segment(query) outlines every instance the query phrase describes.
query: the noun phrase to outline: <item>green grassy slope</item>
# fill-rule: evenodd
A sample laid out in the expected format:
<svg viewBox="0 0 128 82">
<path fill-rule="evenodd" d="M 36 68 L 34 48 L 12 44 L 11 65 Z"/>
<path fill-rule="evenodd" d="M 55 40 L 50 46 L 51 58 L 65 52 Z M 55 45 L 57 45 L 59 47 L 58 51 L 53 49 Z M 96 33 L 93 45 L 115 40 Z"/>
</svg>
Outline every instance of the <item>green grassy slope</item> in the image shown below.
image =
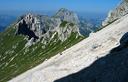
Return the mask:
<svg viewBox="0 0 128 82">
<path fill-rule="evenodd" d="M 57 33 L 54 37 L 44 48 L 41 47 L 45 44 L 40 43 L 42 42 L 35 43 L 37 44 L 30 46 L 32 47 L 26 48 L 24 47 L 27 41 L 23 38 L 25 37 L 20 35 L 16 36 L 14 34 L 16 29 L 15 29 L 11 27 L 4 31 L 6 32 L 0 33 L 0 82 L 5 82 L 9 80 L 26 71 L 38 65 L 44 61 L 44 60 L 48 59 L 53 56 L 57 54 L 58 53 L 60 53 L 66 49 L 64 48 L 68 48 L 72 46 L 77 43 L 83 39 L 85 38 L 80 36 L 78 37 L 76 37 L 76 33 L 72 33 L 71 35 L 66 41 L 62 42 L 57 38 Z"/>
</svg>

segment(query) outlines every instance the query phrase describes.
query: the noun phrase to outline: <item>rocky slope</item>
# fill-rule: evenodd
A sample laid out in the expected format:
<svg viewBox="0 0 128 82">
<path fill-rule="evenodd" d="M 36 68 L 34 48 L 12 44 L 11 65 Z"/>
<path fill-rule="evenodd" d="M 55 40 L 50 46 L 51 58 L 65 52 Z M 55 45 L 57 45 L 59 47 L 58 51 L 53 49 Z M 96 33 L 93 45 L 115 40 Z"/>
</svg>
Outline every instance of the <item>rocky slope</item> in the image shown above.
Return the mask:
<svg viewBox="0 0 128 82">
<path fill-rule="evenodd" d="M 28 14 L 20 18 L 22 19 L 18 22 L 16 29 L 17 28 L 18 28 L 16 34 L 20 34 L 27 35 L 29 38 L 29 40 L 33 38 L 35 41 L 35 39 L 39 39 L 39 41 L 42 37 L 43 38 L 42 43 L 47 43 L 46 39 L 49 40 L 55 36 L 53 35 L 58 35 L 59 40 L 64 41 L 69 37 L 70 37 L 71 33 L 75 33 L 77 34 L 76 36 L 82 35 L 79 33 L 79 29 L 78 22 L 79 21 L 77 15 L 74 13 L 66 9 L 63 9 L 63 8 L 59 10 L 55 16 L 51 17 L 40 15 L 38 15 Z"/>
<path fill-rule="evenodd" d="M 128 14 L 128 1 L 126 0 L 122 0 L 118 6 L 113 10 L 110 11 L 107 18 L 106 19 L 103 23 L 102 25 L 105 26 L 111 23 L 125 15 Z"/>
<path fill-rule="evenodd" d="M 127 53 L 128 33 L 127 35 L 128 29 L 128 24 L 127 19 L 128 21 L 128 15 L 125 15 L 120 18 L 100 31 L 96 33 L 90 34 L 90 36 L 86 39 L 77 44 L 70 48 L 62 52 L 62 55 L 58 54 L 47 61 L 46 61 L 38 66 L 15 78 L 9 81 L 10 82 L 126 82 L 128 81 L 127 77 L 128 73 L 127 67 L 128 65 L 127 56 L 128 58 Z"/>
<path fill-rule="evenodd" d="M 31 13 L 24 15 L 19 18 L 16 23 L 11 25 L 5 32 L 0 33 L 0 47 L 1 45 L 0 52 L 0 82 L 5 82 L 28 70 L 34 67 L 48 59 L 57 54 L 62 54 L 62 51 L 72 46 L 80 41 L 85 38 L 79 33 L 79 27 L 74 19 L 78 19 L 77 18 L 76 16 L 72 16 L 73 19 L 67 20 L 69 19 L 60 19 L 63 17 L 65 18 L 69 16 L 74 13 L 68 10 L 66 10 L 66 11 L 58 15 L 58 17 L 52 16 L 54 17 L 47 17 L 49 16 L 31 14 Z M 64 15 L 60 15 L 66 12 L 71 14 L 65 16 L 65 13 Z M 62 11 L 60 10 L 58 13 L 59 13 Z"/>
</svg>

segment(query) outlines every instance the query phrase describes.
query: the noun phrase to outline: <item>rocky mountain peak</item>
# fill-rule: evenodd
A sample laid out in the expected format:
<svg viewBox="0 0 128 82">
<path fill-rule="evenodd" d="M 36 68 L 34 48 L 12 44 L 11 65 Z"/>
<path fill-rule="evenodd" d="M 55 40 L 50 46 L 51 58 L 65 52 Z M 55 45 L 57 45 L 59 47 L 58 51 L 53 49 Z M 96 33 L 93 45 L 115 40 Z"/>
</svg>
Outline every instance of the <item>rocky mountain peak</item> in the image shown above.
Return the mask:
<svg viewBox="0 0 128 82">
<path fill-rule="evenodd" d="M 54 35 L 57 35 L 59 40 L 64 41 L 69 37 L 70 37 L 72 33 L 76 33 L 77 34 L 76 37 L 80 35 L 79 31 L 78 20 L 79 22 L 77 15 L 71 11 L 70 11 L 66 9 L 62 8 L 63 9 L 60 9 L 56 15 L 52 17 L 47 16 L 43 15 L 38 15 L 32 14 L 30 13 L 23 16 L 22 16 L 21 20 L 17 23 L 17 29 L 16 34 L 20 34 L 25 35 L 29 37 L 29 40 L 33 39 L 34 41 L 38 39 L 41 40 L 43 37 L 43 40 L 46 44 L 46 42 L 54 37 Z"/>
<path fill-rule="evenodd" d="M 72 23 L 78 24 L 79 22 L 79 20 L 77 14 L 72 11 L 67 10 L 69 9 L 62 8 L 56 13 L 55 17 L 58 17 L 62 20 Z"/>
<path fill-rule="evenodd" d="M 71 12 L 69 10 L 65 8 L 61 8 L 58 12 Z"/>
<path fill-rule="evenodd" d="M 0 61 L 1 65 L 0 66 L 0 82 L 6 82 L 10 79 L 32 68 L 58 54 L 62 55 L 62 52 L 67 49 L 84 39 L 84 37 L 80 35 L 78 26 L 76 23 L 64 20 L 59 17 L 53 17 L 55 16 L 50 17 L 45 15 L 41 15 L 29 13 L 28 14 L 21 16 L 16 22 L 9 26 L 5 32 L 1 33 L 0 34 L 0 47 L 1 45 L 0 51 L 1 49 L 0 54 L 4 54 L 2 55 L 4 56 L 0 55 L 1 60 Z M 20 69 L 23 69 L 21 73 L 21 71 Z M 65 12 L 66 11 L 62 12 L 65 13 Z M 13 72 L 12 70 L 13 67 Z"/>
<path fill-rule="evenodd" d="M 111 23 L 125 15 L 128 14 L 128 0 L 122 0 L 118 6 L 113 10 L 111 10 L 108 14 L 108 16 L 105 21 L 104 21 L 102 25 L 105 26 Z"/>
</svg>

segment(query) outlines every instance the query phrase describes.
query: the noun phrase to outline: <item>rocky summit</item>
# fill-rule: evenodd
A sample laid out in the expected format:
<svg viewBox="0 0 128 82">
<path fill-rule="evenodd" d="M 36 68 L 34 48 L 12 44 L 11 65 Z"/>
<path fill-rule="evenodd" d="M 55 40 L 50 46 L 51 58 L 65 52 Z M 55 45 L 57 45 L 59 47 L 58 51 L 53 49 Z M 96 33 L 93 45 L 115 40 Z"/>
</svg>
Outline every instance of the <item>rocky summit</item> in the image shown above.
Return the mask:
<svg viewBox="0 0 128 82">
<path fill-rule="evenodd" d="M 40 15 L 29 13 L 22 16 L 13 24 L 8 27 L 4 32 L 0 33 L 0 47 L 1 45 L 0 54 L 0 78 L 0 82 L 5 82 L 28 70 L 34 67 L 47 60 L 53 56 L 59 53 L 61 56 L 63 51 L 67 49 L 80 41 L 84 39 L 84 37 L 80 34 L 79 29 L 78 20 L 79 22 L 77 15 L 73 12 L 66 9 L 60 9 L 55 15 L 51 17 L 44 15 Z"/>
<path fill-rule="evenodd" d="M 102 25 L 105 26 L 115 21 L 128 13 L 128 0 L 122 0 L 118 6 L 113 10 L 110 10 L 109 14 L 108 12 L 108 17 L 106 19 L 103 23 Z"/>
<path fill-rule="evenodd" d="M 74 13 L 66 9 L 63 8 L 59 10 L 55 16 L 50 17 L 42 15 L 35 15 L 30 13 L 24 16 L 22 16 L 20 21 L 18 21 L 16 28 L 17 29 L 16 33 L 17 34 L 15 35 L 20 34 L 28 36 L 28 40 L 34 39 L 32 40 L 35 41 L 39 39 L 39 40 L 44 39 L 41 41 L 45 41 L 43 43 L 47 42 L 46 39 L 51 39 L 57 34 L 59 40 L 64 41 L 73 33 L 76 33 L 78 37 L 80 35 L 82 35 L 79 32 L 79 27 L 78 22 L 79 24 L 78 20 L 79 22 L 77 15 Z"/>
</svg>

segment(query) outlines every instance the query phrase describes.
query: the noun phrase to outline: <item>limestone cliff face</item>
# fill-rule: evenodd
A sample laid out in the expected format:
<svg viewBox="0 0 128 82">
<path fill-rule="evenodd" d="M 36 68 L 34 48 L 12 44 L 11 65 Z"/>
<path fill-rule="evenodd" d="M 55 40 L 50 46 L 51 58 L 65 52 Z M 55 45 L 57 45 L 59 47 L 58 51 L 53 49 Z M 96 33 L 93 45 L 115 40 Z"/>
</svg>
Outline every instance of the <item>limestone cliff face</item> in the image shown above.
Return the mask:
<svg viewBox="0 0 128 82">
<path fill-rule="evenodd" d="M 125 15 L 128 14 L 128 0 L 125 0 L 121 1 L 121 2 L 115 9 L 110 11 L 107 18 L 106 19 L 103 23 L 102 25 L 105 26 L 111 23 Z"/>
<path fill-rule="evenodd" d="M 59 10 L 55 16 L 51 17 L 46 16 L 42 15 L 38 15 L 32 14 L 30 13 L 24 16 L 23 15 L 21 19 L 17 24 L 17 29 L 16 34 L 20 34 L 28 36 L 28 39 L 31 40 L 33 39 L 33 41 L 40 40 L 44 41 L 42 42 L 45 43 L 46 43 L 57 35 L 57 37 L 55 37 L 62 41 L 64 41 L 69 37 L 70 37 L 72 33 L 76 33 L 76 37 L 82 34 L 79 33 L 79 24 L 78 26 L 79 21 L 77 15 L 73 12 L 66 9 L 63 9 L 63 8 Z"/>
</svg>

